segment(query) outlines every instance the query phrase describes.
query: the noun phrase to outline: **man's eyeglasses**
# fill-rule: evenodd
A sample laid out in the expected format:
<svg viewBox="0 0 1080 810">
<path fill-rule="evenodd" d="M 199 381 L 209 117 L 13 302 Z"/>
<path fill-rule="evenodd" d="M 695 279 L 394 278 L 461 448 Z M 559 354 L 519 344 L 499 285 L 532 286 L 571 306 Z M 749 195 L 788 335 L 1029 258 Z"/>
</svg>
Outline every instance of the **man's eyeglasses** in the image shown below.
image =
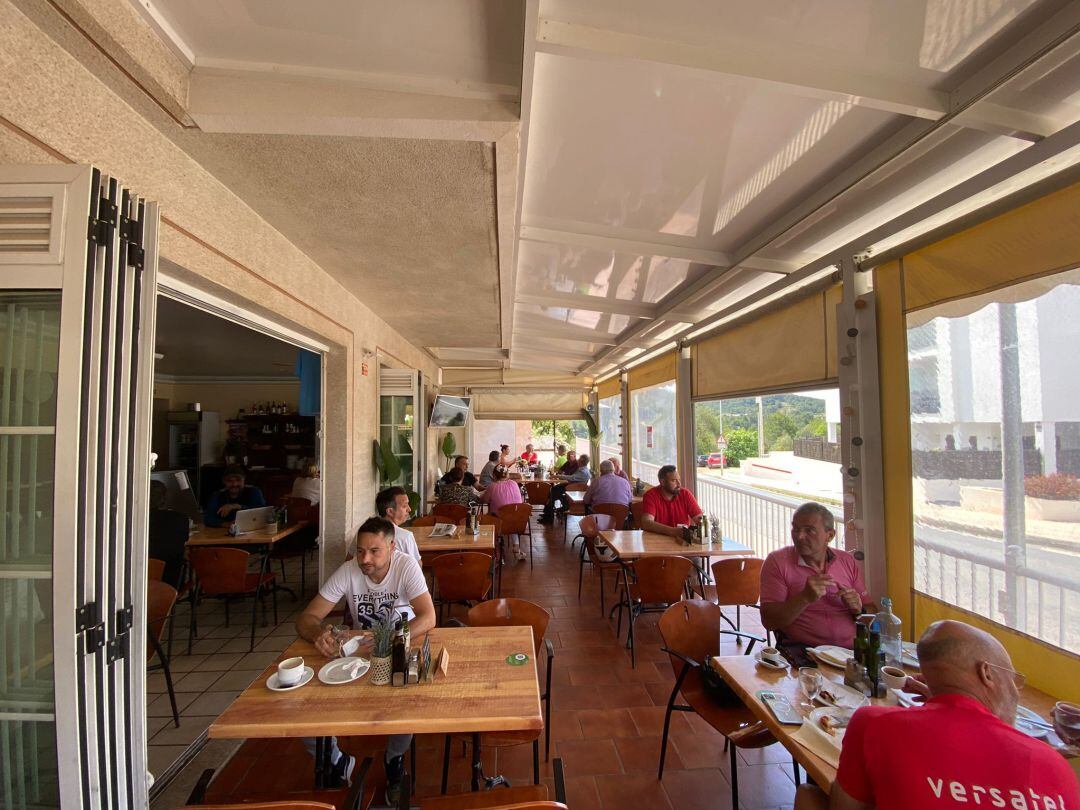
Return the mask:
<svg viewBox="0 0 1080 810">
<path fill-rule="evenodd" d="M 1009 673 L 1013 676 L 1014 682 L 1018 690 L 1022 690 L 1026 684 L 1026 677 L 1024 674 L 1010 668 L 987 661 L 983 661 L 982 663 Z"/>
</svg>

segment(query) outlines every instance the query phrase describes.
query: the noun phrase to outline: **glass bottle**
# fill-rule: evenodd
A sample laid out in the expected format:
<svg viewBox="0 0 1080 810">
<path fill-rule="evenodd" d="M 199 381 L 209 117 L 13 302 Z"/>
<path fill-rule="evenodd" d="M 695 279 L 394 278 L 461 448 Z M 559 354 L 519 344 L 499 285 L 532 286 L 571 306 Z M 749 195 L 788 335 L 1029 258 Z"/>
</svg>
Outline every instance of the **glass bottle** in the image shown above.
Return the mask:
<svg viewBox="0 0 1080 810">
<path fill-rule="evenodd" d="M 888 597 L 882 597 L 881 602 L 881 611 L 877 613 L 876 620 L 881 638 L 881 646 L 886 656 L 887 665 L 900 666 L 902 657 L 902 634 L 901 630 L 902 622 L 892 611 L 892 600 Z"/>
</svg>

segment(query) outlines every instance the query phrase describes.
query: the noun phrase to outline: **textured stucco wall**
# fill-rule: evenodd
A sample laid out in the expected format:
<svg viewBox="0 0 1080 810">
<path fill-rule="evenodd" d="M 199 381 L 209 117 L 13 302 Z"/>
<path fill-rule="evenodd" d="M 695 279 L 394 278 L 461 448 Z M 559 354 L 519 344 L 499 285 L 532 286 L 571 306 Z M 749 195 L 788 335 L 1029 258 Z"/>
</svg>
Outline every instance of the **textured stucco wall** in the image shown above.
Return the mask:
<svg viewBox="0 0 1080 810">
<path fill-rule="evenodd" d="M 164 134 L 175 123 L 162 115 L 154 121 L 142 90 L 132 89 L 130 96 L 116 92 L 123 82 L 114 75 L 97 75 L 117 68 L 96 58 L 78 59 L 56 41 L 73 35 L 67 22 L 38 15 L 32 21 L 9 0 L 0 2 L 0 164 L 73 162 L 94 164 L 141 194 L 162 204 L 161 271 L 328 344 L 325 420 L 327 454 L 324 463 L 326 490 L 324 573 L 342 558 L 346 539 L 369 512 L 376 484 L 371 452 L 376 422 L 376 377 L 359 374 L 359 353 L 364 346 L 381 350 L 434 377 L 437 372 L 432 359 L 403 338 Z"/>
</svg>

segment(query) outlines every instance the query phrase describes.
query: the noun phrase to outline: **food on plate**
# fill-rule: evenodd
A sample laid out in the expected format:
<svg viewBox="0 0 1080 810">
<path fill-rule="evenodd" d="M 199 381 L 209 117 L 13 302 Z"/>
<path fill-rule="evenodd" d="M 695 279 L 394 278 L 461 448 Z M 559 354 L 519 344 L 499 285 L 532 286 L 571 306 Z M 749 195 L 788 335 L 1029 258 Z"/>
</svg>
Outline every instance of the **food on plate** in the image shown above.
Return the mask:
<svg viewBox="0 0 1080 810">
<path fill-rule="evenodd" d="M 817 697 L 822 702 L 831 705 L 837 705 L 839 701 L 835 694 L 826 689 L 821 689 Z"/>
<path fill-rule="evenodd" d="M 825 714 L 820 717 L 818 721 L 819 725 L 825 732 L 831 736 L 837 736 L 837 732 L 847 727 L 850 717 L 848 716 L 837 716 Z"/>
</svg>

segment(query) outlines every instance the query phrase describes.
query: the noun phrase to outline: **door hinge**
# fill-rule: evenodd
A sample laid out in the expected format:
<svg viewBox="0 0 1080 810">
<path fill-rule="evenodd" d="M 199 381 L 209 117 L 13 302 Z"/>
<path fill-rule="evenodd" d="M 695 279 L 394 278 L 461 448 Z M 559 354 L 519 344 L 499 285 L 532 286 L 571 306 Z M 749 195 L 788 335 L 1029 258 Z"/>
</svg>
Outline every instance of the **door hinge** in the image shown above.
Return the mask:
<svg viewBox="0 0 1080 810">
<path fill-rule="evenodd" d="M 114 638 L 108 642 L 106 657 L 107 662 L 111 663 L 119 659 L 126 658 L 129 650 L 129 632 L 133 623 L 133 608 L 129 606 L 116 612 Z"/>
<path fill-rule="evenodd" d="M 77 631 L 85 635 L 85 651 L 91 653 L 99 650 L 106 644 L 106 635 L 104 622 L 100 621 L 98 607 L 95 602 L 90 602 L 77 609 L 76 613 L 77 621 Z"/>
<path fill-rule="evenodd" d="M 117 206 L 102 196 L 99 201 L 98 214 L 96 218 L 90 216 L 88 238 L 99 245 L 104 246 L 111 240 L 112 232 L 117 226 Z"/>
</svg>

